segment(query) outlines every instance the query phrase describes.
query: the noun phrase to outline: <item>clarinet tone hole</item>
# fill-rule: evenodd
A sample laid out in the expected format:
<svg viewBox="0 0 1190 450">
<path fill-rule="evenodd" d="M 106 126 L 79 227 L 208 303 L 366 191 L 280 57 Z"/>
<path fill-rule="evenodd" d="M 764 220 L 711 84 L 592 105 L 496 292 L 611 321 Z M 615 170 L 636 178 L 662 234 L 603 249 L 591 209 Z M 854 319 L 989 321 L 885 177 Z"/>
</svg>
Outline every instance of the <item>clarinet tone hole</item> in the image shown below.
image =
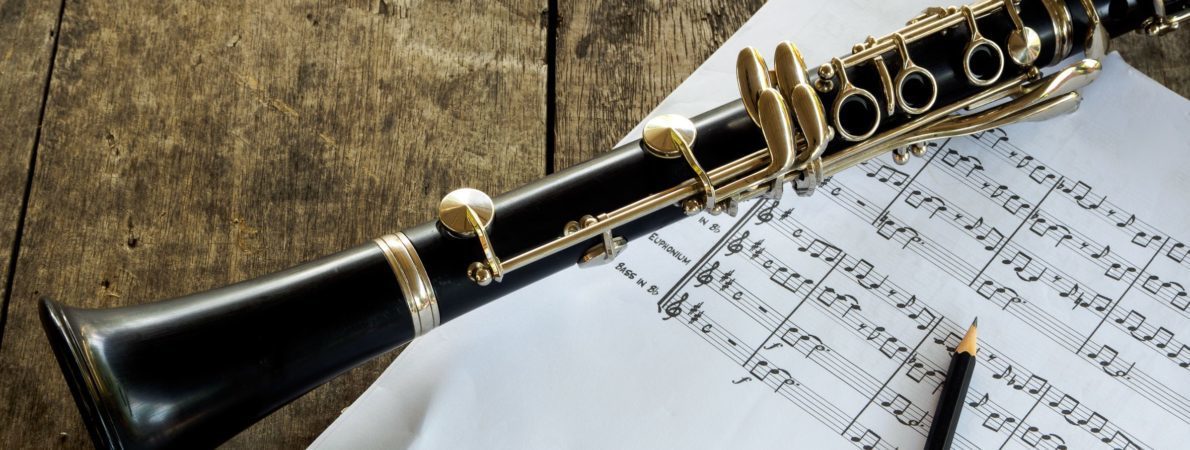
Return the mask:
<svg viewBox="0 0 1190 450">
<path fill-rule="evenodd" d="M 899 81 L 897 94 L 902 103 L 902 108 L 911 113 L 915 114 L 923 112 L 933 106 L 937 93 L 937 87 L 933 78 L 923 71 L 915 70 L 905 74 Z"/>
<path fill-rule="evenodd" d="M 874 97 L 863 91 L 847 94 L 838 104 L 836 111 L 836 125 L 845 139 L 856 141 L 863 140 L 875 133 L 880 121 L 879 107 Z"/>
<path fill-rule="evenodd" d="M 1000 49 L 993 43 L 989 41 L 984 41 L 971 44 L 965 54 L 964 68 L 970 83 L 980 86 L 985 86 L 995 82 L 999 78 L 1004 66 L 1004 58 Z"/>
</svg>

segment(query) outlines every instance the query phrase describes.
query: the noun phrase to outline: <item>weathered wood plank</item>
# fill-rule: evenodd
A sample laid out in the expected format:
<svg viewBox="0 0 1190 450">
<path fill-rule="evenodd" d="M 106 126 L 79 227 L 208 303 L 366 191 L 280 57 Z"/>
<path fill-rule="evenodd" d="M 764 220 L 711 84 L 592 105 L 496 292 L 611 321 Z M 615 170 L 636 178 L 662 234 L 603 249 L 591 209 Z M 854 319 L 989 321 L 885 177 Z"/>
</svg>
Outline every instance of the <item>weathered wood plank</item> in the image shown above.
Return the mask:
<svg viewBox="0 0 1190 450">
<path fill-rule="evenodd" d="M 1159 37 L 1154 37 L 1132 34 L 1115 39 L 1112 43 L 1113 49 L 1119 51 L 1126 61 L 1145 74 L 1186 98 L 1190 98 L 1190 44 L 1190 31 L 1185 29 Z"/>
<path fill-rule="evenodd" d="M 564 168 L 609 150 L 614 144 L 699 65 L 761 5 L 760 1 L 740 2 L 712 0 L 684 1 L 652 0 L 647 2 L 624 0 L 601 0 L 582 2 L 560 2 L 560 23 L 557 47 L 557 108 L 555 165 Z M 1186 30 L 1158 38 L 1135 35 L 1126 36 L 1112 43 L 1131 64 L 1185 97 L 1190 97 L 1190 46 L 1186 46 Z"/>
<path fill-rule="evenodd" d="M 564 168 L 607 151 L 727 39 L 762 5 L 763 1 L 703 0 L 686 1 L 670 0 L 600 0 L 587 2 L 559 2 L 560 12 L 556 58 L 556 167 Z"/>
<path fill-rule="evenodd" d="M 545 30 L 540 22 L 545 0 L 517 2 L 462 1 L 432 4 L 385 0 L 344 5 L 315 2 L 169 2 L 118 0 L 107 2 L 70 2 L 66 11 L 9 314 L 8 334 L 0 351 L 0 434 L 14 447 L 85 446 L 87 437 L 37 322 L 35 302 L 42 295 L 89 307 L 135 304 L 217 286 L 277 270 L 431 218 L 439 196 L 463 184 L 499 193 L 544 174 Z M 229 443 L 234 448 L 298 447 L 310 443 L 390 362 L 392 354 L 340 378 L 287 407 Z"/>
<path fill-rule="evenodd" d="M 59 0 L 0 0 L 0 343 L 4 340 L 4 299 L 8 299 L 9 272 L 30 165 L 56 32 L 58 14 L 61 4 Z"/>
</svg>

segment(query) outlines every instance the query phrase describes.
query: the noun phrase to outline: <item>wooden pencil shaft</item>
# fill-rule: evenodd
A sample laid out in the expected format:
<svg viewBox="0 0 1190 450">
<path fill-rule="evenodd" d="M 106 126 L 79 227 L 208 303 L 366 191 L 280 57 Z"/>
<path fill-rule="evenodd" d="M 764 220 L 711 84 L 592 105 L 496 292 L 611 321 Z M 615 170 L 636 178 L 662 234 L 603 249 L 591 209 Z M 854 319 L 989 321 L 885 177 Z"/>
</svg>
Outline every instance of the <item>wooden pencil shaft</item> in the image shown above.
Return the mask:
<svg viewBox="0 0 1190 450">
<path fill-rule="evenodd" d="M 965 353 L 955 353 L 938 404 L 926 442 L 925 449 L 930 450 L 949 449 L 955 433 L 976 361 L 975 356 Z"/>
</svg>

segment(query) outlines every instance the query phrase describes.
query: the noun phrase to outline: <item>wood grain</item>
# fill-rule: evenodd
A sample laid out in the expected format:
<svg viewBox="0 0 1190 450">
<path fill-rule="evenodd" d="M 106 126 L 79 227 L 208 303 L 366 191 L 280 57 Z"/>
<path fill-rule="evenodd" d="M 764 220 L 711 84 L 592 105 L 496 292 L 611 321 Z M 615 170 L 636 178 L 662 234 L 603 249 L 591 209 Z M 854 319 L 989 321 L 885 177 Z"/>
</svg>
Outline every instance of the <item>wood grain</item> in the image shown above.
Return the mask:
<svg viewBox="0 0 1190 450">
<path fill-rule="evenodd" d="M 496 193 L 539 177 L 546 168 L 546 103 L 556 102 L 554 164 L 561 169 L 607 150 L 757 10 L 762 0 L 631 0 L 559 1 L 555 59 L 546 61 L 548 14 L 546 0 L 426 2 L 407 0 L 357 0 L 344 5 L 309 0 L 170 4 L 143 0 L 67 2 L 36 163 L 29 167 L 60 2 L 49 0 L 0 0 L 0 235 L 0 278 L 6 274 L 28 173 L 34 173 L 4 340 L 0 342 L 0 436 L 12 447 L 85 447 L 87 437 L 35 319 L 35 301 L 43 295 L 86 307 L 135 304 L 212 287 L 270 272 L 430 218 L 437 199 L 449 189 L 466 184 Z M 294 448 L 309 444 L 391 361 L 392 353 L 320 388 L 225 445 L 230 448 Z M 1113 43 L 1129 62 L 1184 96 L 1190 96 L 1190 56 L 1184 31 L 1157 39 L 1131 35 Z M 556 75 L 556 92 L 545 91 L 549 62 Z"/>
<path fill-rule="evenodd" d="M 0 0 L 0 344 L 4 334 L 4 308 L 8 295 L 10 265 L 14 251 L 30 166 L 56 33 L 60 0 Z"/>
<path fill-rule="evenodd" d="M 744 23 L 764 3 L 760 1 L 593 0 L 580 2 L 560 2 L 560 25 L 557 32 L 556 139 L 555 166 L 563 169 L 609 150 L 617 142 Z M 1155 38 L 1132 33 L 1113 42 L 1113 47 L 1140 70 L 1184 97 L 1190 98 L 1190 45 L 1186 45 L 1188 30 Z"/>
<path fill-rule="evenodd" d="M 438 199 L 450 189 L 466 184 L 498 193 L 544 174 L 544 2 L 460 1 L 430 5 L 405 1 L 358 2 L 347 5 L 313 2 L 169 2 L 116 0 L 107 2 L 69 2 L 65 13 L 9 312 L 8 328 L 0 355 L 0 434 L 15 447 L 88 446 L 86 434 L 37 321 L 35 303 L 43 295 L 88 308 L 136 304 L 217 286 L 278 270 L 429 219 Z M 232 448 L 292 448 L 307 445 L 374 380 L 391 359 L 390 355 L 343 376 L 288 406 L 227 444 Z"/>
<path fill-rule="evenodd" d="M 586 2 L 559 2 L 560 24 L 558 31 L 556 71 L 556 167 L 565 168 L 608 150 L 743 24 L 764 3 L 759 0 L 740 1 L 736 0 L 598 0 Z"/>
<path fill-rule="evenodd" d="M 1117 38 L 1111 44 L 1113 50 L 1119 51 L 1122 57 L 1137 69 L 1185 98 L 1190 98 L 1190 30 L 1183 29 L 1163 36 L 1153 37 L 1136 34 L 1131 34 Z"/>
</svg>

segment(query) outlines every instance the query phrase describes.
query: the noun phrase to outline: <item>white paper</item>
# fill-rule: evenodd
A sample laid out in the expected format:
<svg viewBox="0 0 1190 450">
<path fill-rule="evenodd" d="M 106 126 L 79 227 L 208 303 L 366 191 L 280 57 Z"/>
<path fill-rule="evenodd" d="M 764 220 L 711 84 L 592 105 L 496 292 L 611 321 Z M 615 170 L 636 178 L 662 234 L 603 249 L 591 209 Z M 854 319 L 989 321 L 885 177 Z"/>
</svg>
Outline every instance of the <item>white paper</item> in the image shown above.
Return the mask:
<svg viewBox="0 0 1190 450">
<path fill-rule="evenodd" d="M 1075 115 L 942 142 L 904 167 L 877 159 L 833 178 L 812 197 L 747 203 L 738 217 L 700 215 L 633 242 L 615 263 L 595 269 L 569 269 L 458 319 L 413 342 L 364 395 L 312 445 L 316 448 L 921 448 L 949 357 L 948 348 L 976 315 L 980 320 L 980 358 L 954 448 L 1177 448 L 1190 439 L 1190 296 L 1190 247 L 1190 143 L 1190 103 L 1144 77 L 1113 54 Z M 810 61 L 823 61 L 871 33 L 895 29 L 929 2 L 771 1 L 657 109 L 693 115 L 732 98 L 734 53 L 747 44 L 771 50 L 779 39 L 795 39 Z"/>
</svg>

